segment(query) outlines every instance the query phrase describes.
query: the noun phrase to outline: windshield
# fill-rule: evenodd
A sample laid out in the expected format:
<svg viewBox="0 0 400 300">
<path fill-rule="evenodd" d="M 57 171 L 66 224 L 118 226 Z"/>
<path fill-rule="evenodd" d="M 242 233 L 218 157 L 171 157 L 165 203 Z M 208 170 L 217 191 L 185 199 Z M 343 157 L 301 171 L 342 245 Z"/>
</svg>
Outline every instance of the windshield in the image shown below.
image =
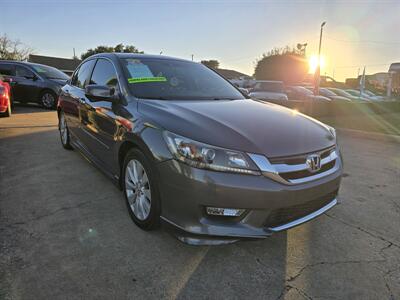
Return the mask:
<svg viewBox="0 0 400 300">
<path fill-rule="evenodd" d="M 69 78 L 66 74 L 55 68 L 47 66 L 41 65 L 32 65 L 32 68 L 40 75 L 48 79 L 59 79 L 68 80 Z"/>
<path fill-rule="evenodd" d="M 335 90 L 331 90 L 338 95 L 346 97 L 354 97 L 354 96 L 343 90 L 337 89 L 333 89 Z"/>
<path fill-rule="evenodd" d="M 374 93 L 368 90 L 364 90 L 364 93 L 369 96 L 373 97 L 376 96 Z"/>
<path fill-rule="evenodd" d="M 313 95 L 313 92 L 305 88 L 300 86 L 297 86 L 293 88 L 297 91 L 297 92 L 302 93 L 306 95 Z"/>
<path fill-rule="evenodd" d="M 359 96 L 360 92 L 355 90 L 346 90 L 346 92 L 354 96 Z"/>
<path fill-rule="evenodd" d="M 208 68 L 201 64 L 176 60 L 145 58 L 126 58 L 121 60 L 130 91 L 135 97 L 146 99 L 179 100 L 212 100 L 235 99 L 244 99 L 244 96 L 223 78 Z"/>
<path fill-rule="evenodd" d="M 337 96 L 335 93 L 327 89 L 321 88 L 320 89 L 320 93 L 324 96 L 328 97 L 332 97 Z"/>
</svg>

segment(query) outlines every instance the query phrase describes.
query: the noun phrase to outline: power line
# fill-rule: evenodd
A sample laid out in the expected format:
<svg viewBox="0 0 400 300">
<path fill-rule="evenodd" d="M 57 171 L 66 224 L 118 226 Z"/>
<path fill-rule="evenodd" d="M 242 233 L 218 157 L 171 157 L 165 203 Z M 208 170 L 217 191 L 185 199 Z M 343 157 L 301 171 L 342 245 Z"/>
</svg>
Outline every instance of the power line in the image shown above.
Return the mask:
<svg viewBox="0 0 400 300">
<path fill-rule="evenodd" d="M 400 42 L 395 42 L 383 41 L 365 40 L 347 40 L 339 39 L 328 36 L 325 37 L 331 40 L 348 43 L 372 43 L 377 44 L 394 45 L 400 45 Z"/>
<path fill-rule="evenodd" d="M 359 65 L 347 66 L 335 66 L 335 70 L 337 68 L 359 68 L 360 66 L 361 65 L 363 65 L 365 64 L 361 64 Z M 386 64 L 373 64 L 365 65 L 366 67 L 382 66 L 389 66 L 392 64 L 388 63 L 384 63 Z"/>
</svg>

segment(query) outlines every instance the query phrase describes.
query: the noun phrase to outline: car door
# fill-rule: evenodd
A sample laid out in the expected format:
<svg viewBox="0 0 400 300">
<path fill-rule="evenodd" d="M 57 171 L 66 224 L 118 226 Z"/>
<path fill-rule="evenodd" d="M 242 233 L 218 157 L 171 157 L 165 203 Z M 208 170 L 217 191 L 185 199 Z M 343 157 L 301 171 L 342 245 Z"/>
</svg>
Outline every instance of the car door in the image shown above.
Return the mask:
<svg viewBox="0 0 400 300">
<path fill-rule="evenodd" d="M 112 168 L 112 151 L 115 144 L 114 136 L 116 136 L 118 128 L 116 120 L 117 116 L 115 112 L 115 104 L 107 101 L 92 101 L 85 97 L 85 103 L 80 103 L 80 109 L 82 117 L 81 122 L 82 129 L 85 133 L 85 143 L 88 147 L 90 151 L 96 158 L 98 160 L 109 169 Z M 116 94 L 120 89 L 117 77 L 116 69 L 110 60 L 103 58 L 99 58 L 96 63 L 90 80 L 90 84 L 108 86 L 114 89 Z"/>
<path fill-rule="evenodd" d="M 13 77 L 14 87 L 14 95 L 15 99 L 24 102 L 36 102 L 38 97 L 38 91 L 41 89 L 37 81 L 41 79 L 32 71 L 26 67 L 21 65 L 15 65 L 15 76 Z"/>
<path fill-rule="evenodd" d="M 83 148 L 88 148 L 85 144 L 85 135 L 82 130 L 81 123 L 82 118 L 87 118 L 82 109 L 81 105 L 85 103 L 86 96 L 84 90 L 85 87 L 89 81 L 95 62 L 94 58 L 93 60 L 84 61 L 74 73 L 69 83 L 63 88 L 60 97 L 61 102 L 62 100 L 62 106 L 67 122 L 68 127 L 71 133 L 75 139 Z"/>
</svg>

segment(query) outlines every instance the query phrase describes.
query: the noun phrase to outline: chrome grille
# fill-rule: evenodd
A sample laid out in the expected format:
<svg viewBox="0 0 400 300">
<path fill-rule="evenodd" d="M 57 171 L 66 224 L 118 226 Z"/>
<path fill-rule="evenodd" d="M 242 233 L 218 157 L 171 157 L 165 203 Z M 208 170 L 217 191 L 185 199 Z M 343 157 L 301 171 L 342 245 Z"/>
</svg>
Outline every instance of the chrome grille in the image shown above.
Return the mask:
<svg viewBox="0 0 400 300">
<path fill-rule="evenodd" d="M 335 149 L 335 145 L 331 147 L 327 148 L 320 151 L 298 155 L 286 157 L 280 157 L 270 158 L 269 161 L 273 164 L 285 164 L 292 165 L 301 164 L 305 162 L 307 158 L 308 155 L 313 154 L 319 154 L 321 158 L 322 159 L 328 157 L 332 151 L 333 150 Z"/>
<path fill-rule="evenodd" d="M 332 147 L 311 153 L 287 157 L 283 157 L 268 159 L 265 156 L 256 154 L 248 154 L 250 157 L 260 169 L 264 176 L 268 177 L 276 181 L 289 185 L 304 183 L 309 181 L 316 180 L 329 175 L 335 172 L 339 169 L 339 165 L 338 161 L 339 157 L 339 153 L 337 147 Z M 316 172 L 312 172 L 309 168 L 306 162 L 307 157 L 312 154 L 319 154 L 321 159 L 321 168 Z"/>
</svg>

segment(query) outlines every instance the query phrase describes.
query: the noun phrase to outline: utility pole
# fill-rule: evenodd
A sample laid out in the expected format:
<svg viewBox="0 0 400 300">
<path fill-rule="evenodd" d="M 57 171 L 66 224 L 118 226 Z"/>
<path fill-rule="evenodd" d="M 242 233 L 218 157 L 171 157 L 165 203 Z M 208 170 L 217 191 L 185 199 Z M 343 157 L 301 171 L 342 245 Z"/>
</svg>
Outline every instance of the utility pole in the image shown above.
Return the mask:
<svg viewBox="0 0 400 300">
<path fill-rule="evenodd" d="M 323 27 L 324 27 L 326 23 L 325 21 L 321 24 L 320 31 L 319 47 L 318 58 L 318 62 L 315 76 L 315 84 L 314 95 L 319 95 L 320 76 L 320 69 L 321 55 L 322 37 L 323 31 Z"/>
<path fill-rule="evenodd" d="M 73 58 L 76 59 L 77 58 L 75 52 L 75 48 L 73 48 Z"/>
<path fill-rule="evenodd" d="M 194 55 L 192 53 L 191 58 L 192 62 L 194 59 Z"/>
</svg>

